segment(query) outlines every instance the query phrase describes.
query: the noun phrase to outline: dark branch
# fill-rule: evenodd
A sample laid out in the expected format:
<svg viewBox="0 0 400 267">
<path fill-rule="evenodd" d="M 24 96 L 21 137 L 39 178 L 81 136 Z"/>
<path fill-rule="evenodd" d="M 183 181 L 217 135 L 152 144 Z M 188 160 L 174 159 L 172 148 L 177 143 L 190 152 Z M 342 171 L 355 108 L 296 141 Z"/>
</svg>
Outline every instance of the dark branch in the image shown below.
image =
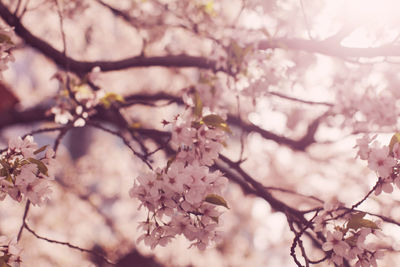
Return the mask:
<svg viewBox="0 0 400 267">
<path fill-rule="evenodd" d="M 116 265 L 102 255 L 92 250 L 87 249 L 76 246 L 67 242 L 64 242 L 55 240 L 40 236 L 35 231 L 30 228 L 26 222 L 25 221 L 24 226 L 25 228 L 37 238 L 48 242 L 51 243 L 53 243 L 63 245 L 73 249 L 88 253 L 100 258 L 109 264 L 114 265 Z"/>
<path fill-rule="evenodd" d="M 10 26 L 14 27 L 15 32 L 30 46 L 38 50 L 44 55 L 56 63 L 59 67 L 64 68 L 68 65 L 68 70 L 77 74 L 82 75 L 88 73 L 95 67 L 100 67 L 102 71 L 113 71 L 131 68 L 156 66 L 173 67 L 192 67 L 216 70 L 215 62 L 202 57 L 198 57 L 186 55 L 173 55 L 150 57 L 137 56 L 115 61 L 79 61 L 66 56 L 45 41 L 34 35 L 22 24 L 18 17 L 11 13 L 4 4 L 0 1 L 0 15 Z"/>
</svg>

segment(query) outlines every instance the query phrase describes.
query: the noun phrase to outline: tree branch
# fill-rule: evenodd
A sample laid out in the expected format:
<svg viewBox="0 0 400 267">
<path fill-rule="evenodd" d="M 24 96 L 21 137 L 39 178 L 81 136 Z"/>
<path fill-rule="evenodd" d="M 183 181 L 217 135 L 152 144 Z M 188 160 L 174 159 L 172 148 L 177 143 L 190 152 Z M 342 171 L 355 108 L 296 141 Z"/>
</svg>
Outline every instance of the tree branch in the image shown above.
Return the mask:
<svg viewBox="0 0 400 267">
<path fill-rule="evenodd" d="M 112 262 L 102 255 L 92 250 L 82 248 L 78 246 L 65 242 L 55 240 L 40 236 L 35 231 L 31 229 L 27 223 L 25 221 L 24 226 L 32 235 L 33 235 L 37 238 L 48 242 L 51 243 L 53 243 L 63 245 L 73 249 L 88 253 L 100 258 L 109 264 L 114 265 L 116 264 Z"/>
<path fill-rule="evenodd" d="M 333 42 L 329 40 L 319 41 L 309 40 L 293 38 L 294 39 L 286 38 L 282 38 L 278 39 L 273 39 L 261 41 L 258 45 L 258 48 L 263 50 L 274 49 L 279 49 L 300 50 L 312 53 L 317 53 L 326 55 L 331 56 L 343 58 L 352 58 L 363 57 L 367 58 L 380 57 L 387 57 L 391 56 L 395 57 L 400 56 L 400 46 L 395 45 L 391 44 L 384 45 L 377 47 L 360 48 L 350 47 L 345 47 L 336 42 Z"/>
<path fill-rule="evenodd" d="M 205 58 L 186 55 L 172 55 L 149 57 L 137 56 L 115 61 L 79 61 L 66 56 L 45 41 L 34 35 L 22 24 L 18 17 L 11 13 L 4 4 L 0 1 L 0 17 L 4 19 L 6 23 L 13 27 L 16 33 L 30 46 L 36 49 L 44 55 L 56 63 L 59 67 L 64 68 L 68 66 L 68 70 L 77 74 L 78 75 L 82 75 L 88 73 L 95 67 L 100 67 L 102 71 L 113 71 L 131 68 L 156 66 L 173 67 L 193 67 L 205 69 L 211 69 L 217 71 L 215 61 L 210 60 Z"/>
</svg>

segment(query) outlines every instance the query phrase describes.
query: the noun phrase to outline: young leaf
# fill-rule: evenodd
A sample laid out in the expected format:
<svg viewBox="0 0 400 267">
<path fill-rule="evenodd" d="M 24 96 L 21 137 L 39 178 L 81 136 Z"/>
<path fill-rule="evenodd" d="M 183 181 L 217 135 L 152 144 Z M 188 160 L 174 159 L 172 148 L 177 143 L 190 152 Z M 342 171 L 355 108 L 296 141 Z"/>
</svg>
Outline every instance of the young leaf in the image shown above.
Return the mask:
<svg viewBox="0 0 400 267">
<path fill-rule="evenodd" d="M 229 209 L 228 205 L 225 199 L 222 197 L 218 195 L 214 194 L 209 194 L 205 197 L 205 201 L 212 204 L 220 206 L 223 206 Z"/>
<path fill-rule="evenodd" d="M 28 158 L 28 161 L 32 163 L 37 165 L 39 172 L 47 176 L 48 176 L 48 169 L 46 165 L 41 161 L 37 159 L 33 158 Z"/>
<path fill-rule="evenodd" d="M 202 122 L 206 124 L 208 126 L 219 128 L 226 132 L 231 133 L 231 131 L 224 119 L 219 116 L 214 114 L 210 114 L 202 118 Z"/>
<path fill-rule="evenodd" d="M 170 157 L 167 162 L 166 170 L 166 174 L 168 172 L 169 168 L 174 161 L 175 161 L 176 157 L 176 155 L 175 155 L 171 157 Z"/>
<path fill-rule="evenodd" d="M 214 222 L 219 223 L 219 217 L 215 216 L 211 216 L 213 217 L 210 217 Z"/>
<path fill-rule="evenodd" d="M 106 95 L 102 98 L 100 100 L 101 104 L 107 109 L 110 108 L 110 107 L 112 103 L 117 102 L 123 103 L 125 101 L 123 97 L 121 95 L 114 93 L 110 92 L 112 93 L 106 93 Z"/>
<path fill-rule="evenodd" d="M 0 159 L 0 163 L 3 167 L 4 168 L 7 170 L 9 170 L 11 168 L 9 164 L 5 161 Z"/>
<path fill-rule="evenodd" d="M 393 148 L 396 143 L 400 143 L 400 133 L 396 133 L 392 136 L 389 146 L 390 151 L 389 154 L 392 154 L 393 152 Z"/>
<path fill-rule="evenodd" d="M 142 127 L 142 124 L 139 122 L 134 122 L 129 125 L 131 127 L 129 128 L 138 129 Z"/>
<path fill-rule="evenodd" d="M 7 263 L 9 261 L 10 255 L 6 254 L 0 257 L 0 267 L 10 267 L 12 266 Z"/>
<path fill-rule="evenodd" d="M 240 62 L 242 59 L 244 51 L 243 50 L 235 41 L 232 41 L 231 45 L 232 51 L 236 60 Z"/>
<path fill-rule="evenodd" d="M 6 43 L 11 45 L 15 45 L 14 44 L 11 40 L 11 39 L 8 35 L 4 34 L 1 34 L 0 32 L 0 43 Z"/>
<path fill-rule="evenodd" d="M 205 13 L 206 13 L 211 16 L 215 16 L 216 14 L 214 7 L 214 1 L 212 0 L 210 0 L 206 2 L 203 7 Z"/>
<path fill-rule="evenodd" d="M 366 213 L 365 212 L 361 212 L 359 213 L 353 214 L 350 218 L 347 224 L 347 228 L 356 230 L 362 227 L 374 229 L 379 229 L 379 227 L 373 222 L 369 220 L 365 219 L 363 219 Z"/>
<path fill-rule="evenodd" d="M 40 153 L 44 151 L 46 149 L 47 145 L 43 146 L 42 147 L 38 149 L 33 152 L 35 155 Z"/>
<path fill-rule="evenodd" d="M 202 115 L 203 107 L 203 104 L 199 95 L 197 91 L 195 91 L 194 100 L 195 107 L 194 108 L 194 115 L 198 117 L 199 119 Z"/>
<path fill-rule="evenodd" d="M 8 171 L 4 168 L 3 168 L 1 169 L 0 170 L 0 177 L 7 176 L 8 175 Z"/>
</svg>

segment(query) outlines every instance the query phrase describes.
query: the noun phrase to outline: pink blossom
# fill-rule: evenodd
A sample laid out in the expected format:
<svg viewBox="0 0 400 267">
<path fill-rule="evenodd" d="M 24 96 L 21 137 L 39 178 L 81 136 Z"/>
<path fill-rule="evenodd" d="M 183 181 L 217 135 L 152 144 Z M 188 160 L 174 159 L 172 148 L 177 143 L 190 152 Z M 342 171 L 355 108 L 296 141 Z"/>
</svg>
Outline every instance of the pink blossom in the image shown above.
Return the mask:
<svg viewBox="0 0 400 267">
<path fill-rule="evenodd" d="M 0 177 L 0 200 L 3 200 L 7 194 L 15 200 L 19 202 L 26 198 L 30 200 L 33 205 L 41 205 L 45 199 L 47 199 L 51 191 L 48 184 L 48 180 L 54 179 L 56 160 L 53 158 L 55 153 L 52 149 L 47 149 L 44 157 L 41 157 L 37 150 L 38 146 L 34 141 L 32 136 L 28 136 L 23 139 L 19 137 L 14 138 L 9 141 L 9 146 L 6 152 L 0 156 L 10 167 L 7 167 L 9 174 L 7 177 Z"/>
<path fill-rule="evenodd" d="M 322 246 L 323 251 L 328 251 L 333 249 L 334 253 L 339 256 L 344 257 L 346 256 L 348 251 L 351 247 L 344 241 L 343 240 L 343 234 L 341 231 L 335 230 L 333 233 L 329 231 L 327 233 L 327 240 Z"/>
<path fill-rule="evenodd" d="M 9 149 L 18 153 L 22 153 L 22 155 L 26 158 L 32 157 L 34 156 L 33 152 L 37 149 L 37 144 L 33 142 L 33 137 L 31 136 L 27 136 L 23 139 L 23 141 L 21 137 L 17 137 L 10 139 L 9 144 Z"/>
<path fill-rule="evenodd" d="M 366 246 L 364 243 L 366 239 L 366 236 L 370 234 L 371 233 L 371 229 L 369 228 L 362 228 L 358 233 L 359 235 L 357 239 L 357 240 L 356 244 L 359 249 L 365 249 L 365 245 Z"/>
<path fill-rule="evenodd" d="M 389 156 L 389 148 L 388 146 L 385 146 L 381 147 L 376 147 L 372 148 L 368 159 L 368 167 L 372 170 L 377 172 L 380 177 L 385 178 L 389 176 L 392 172 L 392 168 L 396 165 L 396 161 L 393 157 Z"/>
<path fill-rule="evenodd" d="M 358 138 L 356 141 L 357 145 L 353 147 L 356 148 L 357 146 L 359 150 L 357 154 L 362 160 L 367 160 L 369 156 L 370 150 L 369 145 L 376 137 L 376 135 L 371 138 L 370 139 L 369 135 L 365 134 L 362 138 Z"/>
<path fill-rule="evenodd" d="M 395 158 L 400 159 L 400 142 L 399 144 L 398 142 L 394 144 L 393 149 L 393 154 Z"/>
<path fill-rule="evenodd" d="M 21 259 L 22 248 L 20 246 L 17 242 L 17 238 L 15 237 L 11 239 L 10 239 L 5 236 L 0 236 L 0 255 L 5 262 L 7 266 L 15 267 L 19 267 L 22 260 Z M 2 257 L 5 256 L 7 257 Z"/>
<path fill-rule="evenodd" d="M 393 187 L 390 181 L 386 180 L 385 180 L 378 184 L 378 185 L 375 190 L 375 195 L 379 195 L 383 190 L 386 193 L 392 193 L 393 191 Z"/>
<path fill-rule="evenodd" d="M 382 259 L 384 255 L 384 252 L 381 250 L 380 250 L 373 252 L 373 253 L 370 259 L 370 262 L 373 267 L 377 267 L 378 266 L 376 260 L 378 259 Z"/>
</svg>

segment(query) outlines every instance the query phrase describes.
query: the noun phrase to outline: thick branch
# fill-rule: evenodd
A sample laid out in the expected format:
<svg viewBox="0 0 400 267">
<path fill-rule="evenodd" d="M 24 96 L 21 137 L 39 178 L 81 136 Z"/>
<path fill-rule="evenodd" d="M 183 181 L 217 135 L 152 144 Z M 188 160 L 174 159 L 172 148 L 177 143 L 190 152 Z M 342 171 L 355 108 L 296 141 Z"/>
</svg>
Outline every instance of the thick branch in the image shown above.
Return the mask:
<svg viewBox="0 0 400 267">
<path fill-rule="evenodd" d="M 4 112 L 0 113 L 0 129 L 9 126 L 21 124 L 30 124 L 42 121 L 49 120 L 50 120 L 50 118 L 46 118 L 46 109 L 41 107 L 36 107 L 34 108 L 22 111 L 18 111 L 14 110 L 8 112 Z"/>
<path fill-rule="evenodd" d="M 274 141 L 279 144 L 286 145 L 295 150 L 304 151 L 307 147 L 315 142 L 314 137 L 319 125 L 321 118 L 327 114 L 323 115 L 314 120 L 309 126 L 306 132 L 302 138 L 295 140 L 282 136 L 276 134 L 267 130 L 261 128 L 251 123 L 249 123 L 239 119 L 238 117 L 228 114 L 227 120 L 228 124 L 238 127 L 242 130 L 248 133 L 252 132 L 256 132 L 260 134 L 263 138 Z M 177 103 L 178 104 L 184 104 L 181 98 L 168 94 L 161 92 L 153 95 L 147 94 L 137 94 L 125 97 L 126 101 L 122 106 L 127 106 L 131 105 L 137 101 L 153 101 L 165 100 Z"/>
<path fill-rule="evenodd" d="M 186 55 L 171 55 L 151 57 L 136 56 L 116 61 L 80 61 L 65 56 L 47 42 L 34 35 L 20 22 L 19 18 L 10 12 L 4 4 L 0 1 L 0 16 L 11 26 L 15 28 L 15 32 L 30 46 L 34 48 L 63 68 L 68 65 L 68 70 L 81 75 L 89 72 L 95 67 L 100 67 L 102 71 L 113 71 L 131 68 L 140 67 L 160 66 L 169 67 L 192 67 L 216 70 L 215 62 L 206 58 Z M 327 41 L 319 41 L 299 39 L 280 38 L 282 39 L 269 40 L 261 41 L 258 46 L 262 50 L 282 48 L 280 49 L 300 50 L 312 53 L 319 53 L 331 56 L 340 57 L 369 57 L 392 56 L 400 56 L 400 47 L 392 44 L 384 45 L 379 47 L 363 48 L 342 47 L 339 43 Z"/>
<path fill-rule="evenodd" d="M 293 149 L 296 150 L 304 151 L 307 147 L 315 142 L 314 135 L 318 127 L 320 118 L 318 118 L 309 126 L 307 131 L 302 138 L 295 140 L 282 136 L 261 128 L 251 123 L 246 122 L 232 115 L 228 115 L 227 123 L 231 125 L 235 126 L 248 133 L 253 132 L 259 133 L 263 138 L 274 141 L 279 144 L 288 146 Z M 9 126 L 17 124 L 25 124 L 48 120 L 52 119 L 45 116 L 46 109 L 40 107 L 20 112 L 15 111 L 7 113 L 0 114 L 0 129 Z M 165 93 L 152 94 L 154 95 L 144 94 L 137 94 L 126 97 L 126 102 L 121 106 L 127 106 L 131 105 L 137 101 L 152 101 L 165 100 L 181 104 L 183 104 L 182 99 Z M 97 108 L 97 115 L 94 116 L 95 119 L 110 121 L 118 121 L 115 115 L 102 108 Z M 145 135 L 147 134 L 151 134 L 154 132 L 146 132 L 146 129 L 140 129 L 141 133 Z M 127 127 L 122 120 L 119 126 L 123 128 Z"/>
<path fill-rule="evenodd" d="M 79 61 L 66 56 L 45 41 L 32 34 L 20 21 L 16 16 L 12 14 L 2 2 L 0 2 L 0 15 L 10 26 L 14 27 L 16 33 L 30 46 L 36 49 L 53 61 L 59 66 L 63 68 L 68 65 L 68 70 L 77 74 L 84 74 L 90 72 L 95 67 L 100 67 L 102 71 L 113 71 L 131 68 L 140 67 L 160 66 L 169 67 L 194 67 L 215 70 L 215 62 L 202 57 L 198 57 L 186 55 L 173 55 L 150 57 L 137 56 L 115 61 Z"/>
</svg>

